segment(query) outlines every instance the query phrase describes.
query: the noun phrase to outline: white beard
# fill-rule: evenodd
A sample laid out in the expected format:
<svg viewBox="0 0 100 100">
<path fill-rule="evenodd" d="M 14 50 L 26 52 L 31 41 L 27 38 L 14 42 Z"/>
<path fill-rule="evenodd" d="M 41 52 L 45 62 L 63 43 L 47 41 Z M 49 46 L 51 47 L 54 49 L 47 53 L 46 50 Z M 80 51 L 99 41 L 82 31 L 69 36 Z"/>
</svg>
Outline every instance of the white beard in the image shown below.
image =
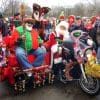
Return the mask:
<svg viewBox="0 0 100 100">
<path fill-rule="evenodd" d="M 61 35 L 63 35 L 63 39 L 64 41 L 68 39 L 69 39 L 70 36 L 68 30 L 64 31 L 62 30 L 58 27 L 57 26 L 55 30 L 57 34 L 57 38 L 58 37 Z"/>
<path fill-rule="evenodd" d="M 26 30 L 31 31 L 32 29 L 33 28 L 26 25 Z"/>
</svg>

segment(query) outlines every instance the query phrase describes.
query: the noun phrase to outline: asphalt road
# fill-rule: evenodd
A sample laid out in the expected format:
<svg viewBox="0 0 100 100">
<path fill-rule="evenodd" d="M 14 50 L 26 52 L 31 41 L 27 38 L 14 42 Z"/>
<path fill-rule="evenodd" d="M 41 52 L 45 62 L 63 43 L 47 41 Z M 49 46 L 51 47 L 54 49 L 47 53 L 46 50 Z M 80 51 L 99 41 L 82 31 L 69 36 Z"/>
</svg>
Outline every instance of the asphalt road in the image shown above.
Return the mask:
<svg viewBox="0 0 100 100">
<path fill-rule="evenodd" d="M 95 96 L 90 96 L 83 92 L 80 87 L 78 83 L 76 82 L 70 82 L 66 84 L 60 83 L 56 83 L 51 85 L 47 85 L 42 87 L 34 88 L 36 89 L 29 88 L 26 93 L 18 95 L 14 95 L 12 91 L 11 90 L 11 86 L 10 88 L 7 84 L 3 83 L 0 83 L 0 100 L 100 100 L 100 94 L 99 94 Z"/>
</svg>

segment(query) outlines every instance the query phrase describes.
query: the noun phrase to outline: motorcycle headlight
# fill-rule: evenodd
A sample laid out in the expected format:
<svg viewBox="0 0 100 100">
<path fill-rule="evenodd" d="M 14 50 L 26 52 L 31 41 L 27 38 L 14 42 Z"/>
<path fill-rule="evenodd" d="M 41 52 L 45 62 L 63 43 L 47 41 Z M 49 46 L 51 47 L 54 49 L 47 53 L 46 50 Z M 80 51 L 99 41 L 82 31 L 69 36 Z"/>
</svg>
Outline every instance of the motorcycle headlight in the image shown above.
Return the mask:
<svg viewBox="0 0 100 100">
<path fill-rule="evenodd" d="M 90 47 L 91 46 L 93 45 L 93 41 L 91 39 L 87 39 L 87 43 Z"/>
<path fill-rule="evenodd" d="M 90 57 L 92 55 L 92 51 L 93 50 L 89 49 L 88 50 L 87 49 L 85 53 L 86 57 Z"/>
</svg>

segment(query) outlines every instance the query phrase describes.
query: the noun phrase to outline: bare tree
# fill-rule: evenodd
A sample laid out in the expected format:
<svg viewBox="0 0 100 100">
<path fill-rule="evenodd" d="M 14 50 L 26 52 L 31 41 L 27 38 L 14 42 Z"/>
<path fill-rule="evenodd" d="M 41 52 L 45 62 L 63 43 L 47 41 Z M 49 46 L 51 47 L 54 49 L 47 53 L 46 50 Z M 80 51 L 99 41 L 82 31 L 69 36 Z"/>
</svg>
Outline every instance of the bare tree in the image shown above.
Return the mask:
<svg viewBox="0 0 100 100">
<path fill-rule="evenodd" d="M 29 6 L 25 4 L 25 14 L 28 15 L 32 15 L 32 10 Z"/>
<path fill-rule="evenodd" d="M 87 4 L 86 2 L 85 4 L 81 2 L 76 4 L 75 6 L 69 8 L 68 6 L 68 8 L 64 7 L 59 6 L 61 7 L 56 6 L 58 7 L 53 7 L 50 13 L 48 14 L 51 16 L 57 17 L 57 19 L 59 15 L 62 10 L 64 11 L 66 16 L 71 15 L 71 14 L 74 15 L 78 16 L 76 15 L 83 16 L 91 16 L 89 17 L 96 15 L 100 15 L 100 0 L 91 0 L 91 3 L 90 0 L 87 0 Z"/>
<path fill-rule="evenodd" d="M 13 13 L 20 12 L 20 8 L 21 2 L 18 0 L 9 0 L 9 2 L 4 11 L 5 15 L 9 16 L 13 16 L 15 14 Z M 30 15 L 31 15 L 31 11 L 32 12 L 30 7 L 29 6 L 25 4 L 25 14 Z"/>
<path fill-rule="evenodd" d="M 89 11 L 91 15 L 96 15 L 100 14 L 100 0 L 91 0 L 91 2 L 88 0 L 87 0 L 88 4 L 87 3 L 88 7 L 88 11 Z"/>
<path fill-rule="evenodd" d="M 13 15 L 14 13 L 14 12 L 18 11 L 19 0 L 0 0 L 0 11 L 6 15 L 10 15 L 8 14 Z"/>
<path fill-rule="evenodd" d="M 83 3 L 79 3 L 75 5 L 72 10 L 72 14 L 76 15 L 77 16 L 84 16 L 85 11 L 84 6 L 84 4 Z"/>
<path fill-rule="evenodd" d="M 72 15 L 70 14 L 84 16 L 89 16 L 100 15 L 100 0 L 91 0 L 91 3 L 90 0 L 87 0 L 87 3 L 85 4 L 81 2 L 72 7 L 64 6 L 66 7 L 62 6 L 58 6 L 50 8 L 52 9 L 48 14 L 47 16 L 53 16 L 58 18 L 62 10 L 63 11 L 64 11 L 65 16 Z M 3 11 L 5 15 L 9 16 L 14 15 L 14 13 L 19 11 L 20 7 L 20 5 L 21 1 L 19 0 L 0 0 L 0 5 L 1 3 L 0 9 L 2 13 Z M 26 3 L 25 5 L 25 13 L 29 15 L 31 14 L 32 10 Z"/>
<path fill-rule="evenodd" d="M 3 12 L 4 12 L 4 11 L 8 5 L 9 4 L 9 0 L 0 0 L 0 5 L 1 3 L 0 7 L 0 11 Z"/>
</svg>

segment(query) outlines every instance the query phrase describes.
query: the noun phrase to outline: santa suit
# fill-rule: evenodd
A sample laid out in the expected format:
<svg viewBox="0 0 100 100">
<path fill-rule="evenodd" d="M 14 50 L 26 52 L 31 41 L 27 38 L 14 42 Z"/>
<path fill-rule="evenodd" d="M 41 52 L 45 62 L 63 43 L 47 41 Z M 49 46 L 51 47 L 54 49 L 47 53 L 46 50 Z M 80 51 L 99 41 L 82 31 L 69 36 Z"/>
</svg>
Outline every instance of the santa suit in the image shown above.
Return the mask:
<svg viewBox="0 0 100 100">
<path fill-rule="evenodd" d="M 45 47 L 48 48 L 53 48 L 51 47 L 57 44 L 57 42 L 56 38 L 60 38 L 59 39 L 64 41 L 65 40 L 69 38 L 68 25 L 69 24 L 64 21 L 61 21 L 56 27 L 54 31 L 50 34 L 49 39 L 45 44 L 44 42 Z M 66 27 L 66 31 L 64 31 L 64 32 L 59 29 L 60 26 L 62 26 Z"/>
<path fill-rule="evenodd" d="M 54 31 L 50 34 L 49 39 L 44 45 L 45 45 L 47 49 L 48 47 L 51 51 L 51 67 L 53 63 L 53 54 L 57 52 L 58 48 L 58 44 L 60 44 L 57 42 L 60 42 L 56 40 L 58 39 L 64 41 L 68 39 L 69 37 L 68 27 L 68 23 L 64 22 L 66 21 L 62 21 L 56 26 L 55 31 Z M 66 29 L 64 32 L 60 30 L 60 26 L 64 26 Z"/>
</svg>

